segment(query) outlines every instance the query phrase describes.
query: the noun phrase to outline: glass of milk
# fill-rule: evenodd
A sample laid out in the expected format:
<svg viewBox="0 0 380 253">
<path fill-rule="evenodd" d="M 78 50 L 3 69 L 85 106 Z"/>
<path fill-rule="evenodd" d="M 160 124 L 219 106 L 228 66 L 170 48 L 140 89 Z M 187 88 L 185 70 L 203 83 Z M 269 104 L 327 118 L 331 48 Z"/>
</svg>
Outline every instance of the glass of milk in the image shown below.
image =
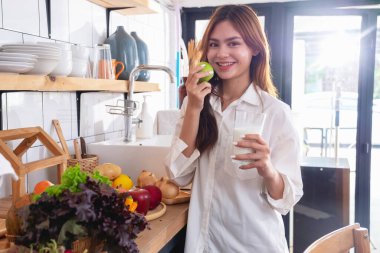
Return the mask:
<svg viewBox="0 0 380 253">
<path fill-rule="evenodd" d="M 249 134 L 258 134 L 262 135 L 262 132 L 266 116 L 266 113 L 256 112 L 252 112 L 241 110 L 236 110 L 235 115 L 234 127 L 233 134 L 233 142 L 237 142 L 241 140 L 244 135 Z M 233 145 L 233 155 L 252 153 L 254 151 L 249 148 L 245 148 L 237 147 Z M 234 158 L 232 162 L 243 165 L 249 163 L 249 161 L 235 160 Z"/>
</svg>

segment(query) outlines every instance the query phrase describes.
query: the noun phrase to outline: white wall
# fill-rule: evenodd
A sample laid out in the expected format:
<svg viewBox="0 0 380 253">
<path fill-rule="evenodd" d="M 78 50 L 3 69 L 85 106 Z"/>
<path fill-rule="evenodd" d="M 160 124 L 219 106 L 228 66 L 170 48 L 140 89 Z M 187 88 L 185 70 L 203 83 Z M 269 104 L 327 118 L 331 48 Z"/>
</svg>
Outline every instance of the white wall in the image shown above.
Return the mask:
<svg viewBox="0 0 380 253">
<path fill-rule="evenodd" d="M 106 10 L 85 0 L 52 0 L 51 23 L 51 40 L 48 37 L 45 0 L 1 0 L 0 5 L 0 44 L 11 43 L 27 43 L 39 41 L 53 41 L 74 44 L 81 44 L 91 48 L 96 44 L 103 43 L 106 38 Z M 54 118 L 59 120 L 66 140 L 72 154 L 73 150 L 72 140 L 78 137 L 76 92 L 6 92 L 1 93 L 2 109 L 2 130 L 36 126 L 40 126 L 56 140 L 58 139 L 51 122 Z M 145 15 L 123 16 L 115 12 L 111 12 L 110 25 L 110 35 L 114 32 L 117 26 L 122 25 L 128 33 L 135 31 L 147 44 L 150 55 L 149 64 L 166 65 L 175 71 L 175 60 L 173 50 L 175 50 L 175 32 L 171 31 L 172 25 L 175 21 L 173 12 L 161 6 L 161 13 Z M 88 142 L 100 141 L 123 136 L 124 125 L 122 116 L 111 115 L 106 113 L 105 104 L 116 104 L 116 99 L 123 99 L 123 94 L 113 93 L 94 92 L 82 94 L 80 108 L 81 112 L 80 133 Z M 56 174 L 54 169 L 49 169 L 28 174 L 27 187 L 31 192 L 36 182 L 46 179 L 56 182 Z M 38 141 L 23 157 L 23 162 L 29 162 L 42 159 L 49 156 L 45 148 Z M 167 92 L 151 92 L 155 111 L 167 108 Z M 160 83 L 161 89 L 166 88 L 169 78 L 162 72 L 152 72 L 150 81 Z M 0 189 L 0 197 L 8 196 L 11 192 L 11 178 L 5 178 L 4 182 Z M 135 99 L 142 101 L 142 94 L 136 94 Z M 14 142 L 9 144 L 14 147 L 19 143 Z"/>
</svg>

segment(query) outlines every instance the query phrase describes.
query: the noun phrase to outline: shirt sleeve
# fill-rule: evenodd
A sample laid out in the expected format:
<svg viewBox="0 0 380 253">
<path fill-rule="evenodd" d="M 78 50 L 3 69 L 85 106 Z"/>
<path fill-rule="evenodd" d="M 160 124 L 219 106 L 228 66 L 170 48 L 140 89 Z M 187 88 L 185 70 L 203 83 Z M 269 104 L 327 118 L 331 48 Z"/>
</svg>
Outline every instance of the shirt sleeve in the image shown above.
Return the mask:
<svg viewBox="0 0 380 253">
<path fill-rule="evenodd" d="M 278 131 L 271 149 L 271 160 L 274 167 L 282 176 L 284 183 L 284 187 L 283 198 L 276 200 L 271 198 L 266 188 L 264 191 L 269 204 L 276 210 L 283 215 L 287 214 L 292 207 L 299 201 L 303 194 L 303 186 L 300 166 L 301 154 L 301 147 L 298 133 L 292 122 L 292 117 L 290 109 L 287 108 L 278 118 L 275 122 L 279 127 L 281 124 L 281 128 L 276 128 L 280 131 Z"/>
<path fill-rule="evenodd" d="M 183 122 L 184 114 L 186 110 L 187 102 L 187 96 L 183 102 L 180 119 L 178 120 L 175 133 L 169 153 L 165 160 L 165 165 L 169 174 L 170 178 L 174 180 L 178 185 L 183 186 L 188 185 L 192 181 L 195 171 L 197 167 L 200 154 L 199 150 L 196 148 L 190 157 L 186 157 L 182 152 L 186 149 L 188 145 L 178 137 L 181 130 Z"/>
</svg>

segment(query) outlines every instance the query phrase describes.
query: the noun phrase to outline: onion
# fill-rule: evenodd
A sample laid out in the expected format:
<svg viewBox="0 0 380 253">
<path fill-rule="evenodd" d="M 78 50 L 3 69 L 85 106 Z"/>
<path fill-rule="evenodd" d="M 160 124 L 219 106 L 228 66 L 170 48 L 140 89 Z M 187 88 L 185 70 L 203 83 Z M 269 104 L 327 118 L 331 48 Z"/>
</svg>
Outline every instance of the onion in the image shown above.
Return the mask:
<svg viewBox="0 0 380 253">
<path fill-rule="evenodd" d="M 155 183 L 156 186 L 160 188 L 163 183 L 168 180 L 169 180 L 169 178 L 165 176 L 166 177 L 161 177 L 159 181 L 158 179 Z"/>
<path fill-rule="evenodd" d="M 94 169 L 97 170 L 103 176 L 109 178 L 111 181 L 118 177 L 120 174 L 121 176 L 121 169 L 118 165 L 110 163 L 105 163 L 100 165 L 99 165 Z"/>
<path fill-rule="evenodd" d="M 168 199 L 172 199 L 179 195 L 179 186 L 169 179 L 167 178 L 162 177 L 158 182 L 157 180 L 156 187 L 157 185 L 160 189 L 162 193 L 162 197 Z"/>
<path fill-rule="evenodd" d="M 156 176 L 151 172 L 144 170 L 142 170 L 142 171 L 138 177 L 137 179 L 137 183 L 138 187 L 142 188 L 143 187 L 149 185 L 155 185 L 155 184 L 157 180 Z"/>
</svg>

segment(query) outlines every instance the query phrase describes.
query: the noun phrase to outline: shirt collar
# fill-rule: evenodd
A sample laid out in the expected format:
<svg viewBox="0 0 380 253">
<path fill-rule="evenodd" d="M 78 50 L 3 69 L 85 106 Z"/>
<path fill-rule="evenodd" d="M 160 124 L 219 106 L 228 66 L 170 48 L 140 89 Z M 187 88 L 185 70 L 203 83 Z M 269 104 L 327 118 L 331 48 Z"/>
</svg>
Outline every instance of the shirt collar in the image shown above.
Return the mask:
<svg viewBox="0 0 380 253">
<path fill-rule="evenodd" d="M 240 98 L 239 100 L 246 102 L 253 105 L 259 106 L 261 103 L 260 97 L 261 89 L 258 87 L 257 86 L 255 90 L 253 83 L 252 82 Z M 257 88 L 257 92 L 256 90 Z"/>
<path fill-rule="evenodd" d="M 254 87 L 253 83 L 251 83 L 243 94 L 239 99 L 235 101 L 237 105 L 243 102 L 256 106 L 259 106 L 261 103 L 260 97 L 261 91 L 260 87 L 256 87 L 257 91 Z M 211 105 L 216 111 L 221 112 L 221 108 L 220 97 L 216 96 L 217 95 L 212 95 L 210 98 L 210 103 Z"/>
</svg>

